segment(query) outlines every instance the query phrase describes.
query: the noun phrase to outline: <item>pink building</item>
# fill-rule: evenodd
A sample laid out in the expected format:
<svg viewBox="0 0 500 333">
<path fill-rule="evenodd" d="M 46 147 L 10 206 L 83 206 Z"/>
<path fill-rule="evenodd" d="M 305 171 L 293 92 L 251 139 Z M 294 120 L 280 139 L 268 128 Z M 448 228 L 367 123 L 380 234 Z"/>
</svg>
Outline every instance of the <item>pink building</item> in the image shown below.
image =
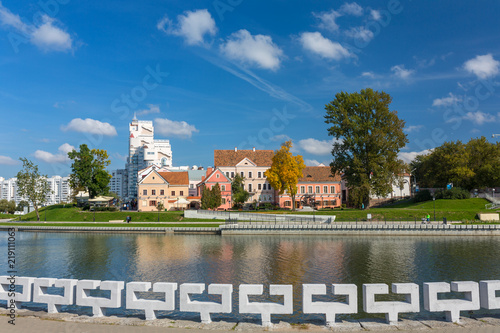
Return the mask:
<svg viewBox="0 0 500 333">
<path fill-rule="evenodd" d="M 297 186 L 298 190 L 295 199 L 295 207 L 299 209 L 305 206 L 308 206 L 318 208 L 333 208 L 341 206 L 341 179 L 340 175 L 332 175 L 330 166 L 310 166 L 303 169 L 303 177 L 299 178 Z M 292 209 L 292 199 L 290 195 L 286 193 L 279 195 L 279 207 Z"/>
<path fill-rule="evenodd" d="M 214 169 L 209 167 L 206 171 L 206 176 L 202 176 L 202 180 L 197 186 L 197 196 L 201 203 L 202 187 L 204 186 L 209 189 L 211 189 L 218 183 L 220 187 L 221 191 L 222 203 L 216 210 L 222 210 L 231 209 L 232 205 L 231 200 L 231 180 L 218 168 Z"/>
</svg>

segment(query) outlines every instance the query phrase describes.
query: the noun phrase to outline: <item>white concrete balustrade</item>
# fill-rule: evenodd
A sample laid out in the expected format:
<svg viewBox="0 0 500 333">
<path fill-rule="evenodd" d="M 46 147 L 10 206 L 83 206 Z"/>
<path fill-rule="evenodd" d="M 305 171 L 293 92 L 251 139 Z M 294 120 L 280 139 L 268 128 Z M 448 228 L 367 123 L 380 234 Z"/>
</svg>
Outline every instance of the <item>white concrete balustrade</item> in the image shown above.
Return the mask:
<svg viewBox="0 0 500 333">
<path fill-rule="evenodd" d="M 417 284 L 411 283 L 394 283 L 392 286 L 392 292 L 396 294 L 404 294 L 407 301 L 376 301 L 374 296 L 382 294 L 388 294 L 388 284 L 363 284 L 363 308 L 366 313 L 381 313 L 385 314 L 387 323 L 391 325 L 396 325 L 398 321 L 398 317 L 399 313 L 418 312 L 420 311 L 419 294 L 419 288 Z"/>
<path fill-rule="evenodd" d="M 293 314 L 293 285 L 270 285 L 269 290 L 270 295 L 282 295 L 284 299 L 283 304 L 267 302 L 250 302 L 248 296 L 251 295 L 263 295 L 263 285 L 260 284 L 256 285 L 249 285 L 243 284 L 239 286 L 239 313 L 261 314 L 262 326 L 271 326 L 271 314 Z"/>
<path fill-rule="evenodd" d="M 326 322 L 327 326 L 332 327 L 335 325 L 335 318 L 337 314 L 352 314 L 357 313 L 358 306 L 357 299 L 357 286 L 353 284 L 332 284 L 332 291 L 333 295 L 341 295 L 346 297 L 346 302 L 325 302 L 319 301 L 313 302 L 313 295 L 327 295 L 327 290 L 325 284 L 303 284 L 303 312 L 309 314 L 326 314 Z"/>
<path fill-rule="evenodd" d="M 424 308 L 429 311 L 434 312 L 440 312 L 444 311 L 446 316 L 446 320 L 455 323 L 459 323 L 460 315 L 460 311 L 465 311 L 480 310 L 480 303 L 479 286 L 477 282 L 467 281 L 461 281 L 459 282 L 451 282 L 451 288 L 449 283 L 441 282 L 424 283 Z M 449 293 L 450 291 L 457 292 L 461 292 L 465 294 L 465 299 L 438 299 L 438 293 Z"/>
<path fill-rule="evenodd" d="M 80 280 L 77 284 L 76 304 L 80 306 L 90 306 L 93 310 L 93 316 L 98 317 L 106 316 L 106 309 L 111 308 L 117 308 L 121 307 L 121 292 L 124 288 L 124 281 L 110 281 L 88 280 Z M 90 296 L 90 290 L 96 289 L 98 288 L 101 290 L 109 290 L 111 293 L 110 298 L 98 297 L 94 297 Z"/>
<path fill-rule="evenodd" d="M 126 284 L 126 309 L 131 309 L 144 310 L 145 314 L 146 320 L 152 320 L 156 319 L 156 315 L 155 311 L 161 311 L 159 310 L 169 311 L 175 309 L 175 292 L 177 289 L 177 283 L 168 283 L 158 282 L 153 284 L 152 291 L 151 288 L 151 282 L 131 282 Z M 142 299 L 138 299 L 136 293 L 139 292 L 148 292 L 150 291 L 163 294 L 165 299 L 164 301 L 158 300 Z"/>
<path fill-rule="evenodd" d="M 202 323 L 211 323 L 210 313 L 232 313 L 232 285 L 226 284 L 210 284 L 208 288 L 208 294 L 216 294 L 221 295 L 221 303 L 190 300 L 190 294 L 202 294 L 205 289 L 205 284 L 191 284 L 187 283 L 180 286 L 180 293 L 179 297 L 180 301 L 180 311 L 191 312 L 196 312 L 200 313 Z"/>
<path fill-rule="evenodd" d="M 61 310 L 61 305 L 70 305 L 74 304 L 75 294 L 75 287 L 78 281 L 74 279 L 65 279 L 43 278 L 38 278 L 34 280 L 33 295 L 33 302 L 42 303 L 47 304 L 48 309 L 48 313 L 57 313 Z M 53 287 L 64 288 L 62 297 L 61 295 L 50 294 L 46 291 L 49 287 Z"/>
<path fill-rule="evenodd" d="M 172 311 L 176 309 L 176 299 L 177 283 L 158 282 L 153 284 L 149 282 L 127 282 L 125 294 L 123 290 L 125 286 L 123 281 L 109 281 L 0 276 L 0 300 L 6 301 L 8 310 L 18 309 L 22 303 L 32 302 L 46 304 L 49 313 L 58 313 L 63 305 L 75 305 L 85 307 L 92 307 L 94 317 L 106 316 L 106 309 L 122 307 L 122 300 L 124 297 L 126 309 L 144 310 L 146 320 L 156 320 L 157 311 Z M 500 309 L 500 297 L 495 296 L 500 287 L 500 280 L 484 280 L 479 283 L 470 281 L 450 282 L 423 282 L 424 309 L 433 312 L 445 312 L 447 321 L 458 323 L 460 319 L 460 311 L 473 311 L 482 308 L 490 310 Z M 233 312 L 233 284 L 213 284 L 187 283 L 179 285 L 179 311 L 199 313 L 202 323 L 211 323 L 211 314 L 228 313 Z M 376 301 L 377 295 L 389 294 L 389 287 L 385 284 L 363 284 L 363 310 L 367 313 L 384 313 L 387 321 L 390 325 L 397 325 L 399 313 L 419 312 L 419 285 L 412 283 L 394 283 L 391 287 L 392 293 L 405 295 L 405 301 Z M 303 310 L 304 314 L 326 314 L 326 326 L 334 326 L 336 314 L 353 314 L 358 312 L 358 290 L 355 284 L 332 284 L 332 296 L 344 296 L 346 301 L 313 301 L 315 296 L 327 296 L 327 284 L 303 284 Z M 269 295 L 282 296 L 283 302 L 264 302 L 250 301 L 249 296 L 262 296 L 264 288 L 263 284 L 241 284 L 239 288 L 239 314 L 260 314 L 262 326 L 272 326 L 271 314 L 293 314 L 293 285 L 269 285 Z M 206 289 L 207 295 L 220 295 L 220 302 L 192 300 L 198 295 L 204 294 Z M 463 299 L 443 299 L 437 294 L 451 292 L 465 293 Z M 109 290 L 110 298 L 91 296 L 91 290 Z M 160 293 L 162 299 L 147 299 L 138 297 L 138 293 Z M 62 292 L 51 290 L 48 288 L 62 288 Z"/>
</svg>

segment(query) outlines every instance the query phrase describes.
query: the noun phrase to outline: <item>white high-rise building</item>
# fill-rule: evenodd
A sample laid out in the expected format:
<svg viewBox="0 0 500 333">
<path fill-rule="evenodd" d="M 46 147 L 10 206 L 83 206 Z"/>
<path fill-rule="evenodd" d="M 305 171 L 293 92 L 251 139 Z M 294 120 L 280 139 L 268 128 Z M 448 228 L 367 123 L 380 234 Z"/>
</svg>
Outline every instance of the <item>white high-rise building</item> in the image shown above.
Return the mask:
<svg viewBox="0 0 500 333">
<path fill-rule="evenodd" d="M 137 181 L 138 171 L 152 165 L 156 165 L 162 167 L 172 167 L 172 152 L 169 140 L 154 140 L 154 129 L 152 121 L 138 121 L 134 114 L 134 118 L 129 126 L 129 153 L 128 162 L 126 166 L 128 177 L 128 181 L 127 198 L 132 199 L 137 198 Z"/>
<path fill-rule="evenodd" d="M 109 184 L 110 191 L 116 193 L 121 199 L 125 199 L 128 195 L 127 196 L 128 190 L 128 180 L 127 182 L 128 176 L 127 169 L 119 169 L 115 170 L 112 170 L 110 173 L 112 177 Z"/>
<path fill-rule="evenodd" d="M 40 203 L 41 204 L 51 205 L 56 204 L 70 202 L 71 200 L 71 189 L 69 183 L 69 177 L 54 176 L 46 179 L 52 192 L 46 196 L 46 202 Z M 9 201 L 13 200 L 16 202 L 16 206 L 21 201 L 27 199 L 22 197 L 18 194 L 17 187 L 17 178 L 3 179 L 5 178 L 0 177 L 0 199 L 5 199 Z"/>
</svg>

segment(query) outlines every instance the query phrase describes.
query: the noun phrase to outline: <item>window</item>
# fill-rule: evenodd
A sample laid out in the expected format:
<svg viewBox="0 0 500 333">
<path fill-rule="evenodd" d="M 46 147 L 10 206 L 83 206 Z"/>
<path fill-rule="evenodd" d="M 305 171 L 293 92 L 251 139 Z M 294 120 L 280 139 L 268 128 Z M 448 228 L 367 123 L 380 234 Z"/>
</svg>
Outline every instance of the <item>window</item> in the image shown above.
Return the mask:
<svg viewBox="0 0 500 333">
<path fill-rule="evenodd" d="M 142 202 L 142 206 L 144 207 L 147 206 L 147 203 L 144 199 Z"/>
<path fill-rule="evenodd" d="M 244 177 L 244 172 L 240 172 L 241 177 L 245 178 Z"/>
<path fill-rule="evenodd" d="M 164 195 L 164 190 L 162 190 L 164 189 L 160 190 L 160 195 Z"/>
<path fill-rule="evenodd" d="M 248 191 L 251 192 L 252 192 L 252 184 L 248 184 Z"/>
<path fill-rule="evenodd" d="M 154 188 L 152 191 L 152 195 L 156 195 L 156 191 Z"/>
<path fill-rule="evenodd" d="M 143 191 L 143 195 L 147 195 L 147 191 L 145 188 Z"/>
<path fill-rule="evenodd" d="M 316 186 L 315 189 L 316 193 L 320 193 L 320 186 Z"/>
<path fill-rule="evenodd" d="M 225 198 L 221 198 L 222 202 L 222 204 L 225 204 L 226 203 L 226 199 Z"/>
<path fill-rule="evenodd" d="M 192 184 L 190 184 L 190 189 L 193 189 L 194 187 L 194 185 Z"/>
<path fill-rule="evenodd" d="M 291 201 L 285 201 L 284 204 L 285 207 L 290 207 L 291 205 Z"/>
<path fill-rule="evenodd" d="M 226 172 L 226 176 L 229 177 L 229 172 Z"/>
<path fill-rule="evenodd" d="M 171 191 L 171 195 L 174 196 L 175 196 L 175 191 Z"/>
<path fill-rule="evenodd" d="M 156 200 L 153 200 L 149 201 L 149 206 L 153 206 L 156 207 L 157 203 L 156 205 Z"/>
<path fill-rule="evenodd" d="M 231 178 L 234 178 L 234 172 L 231 172 Z"/>
<path fill-rule="evenodd" d="M 313 191 L 312 186 L 308 186 L 308 193 L 313 193 Z"/>
<path fill-rule="evenodd" d="M 323 186 L 323 193 L 328 193 L 328 186 Z"/>
<path fill-rule="evenodd" d="M 182 190 L 181 192 L 180 190 L 180 196 L 183 196 L 184 195 Z"/>
<path fill-rule="evenodd" d="M 259 183 L 258 186 L 258 190 L 261 190 L 262 188 L 262 184 Z"/>
<path fill-rule="evenodd" d="M 261 172 L 258 172 L 258 178 L 261 178 Z"/>
<path fill-rule="evenodd" d="M 222 185 L 221 187 L 221 191 L 225 191 L 226 188 L 225 185 Z"/>
<path fill-rule="evenodd" d="M 335 190 L 335 186 L 331 186 L 331 193 L 336 193 Z"/>
<path fill-rule="evenodd" d="M 305 186 L 301 186 L 300 189 L 300 193 L 305 193 Z"/>
<path fill-rule="evenodd" d="M 248 172 L 248 177 L 251 178 L 252 178 L 252 172 Z"/>
<path fill-rule="evenodd" d="M 218 174 L 216 174 L 216 178 L 220 178 L 220 175 Z"/>
</svg>

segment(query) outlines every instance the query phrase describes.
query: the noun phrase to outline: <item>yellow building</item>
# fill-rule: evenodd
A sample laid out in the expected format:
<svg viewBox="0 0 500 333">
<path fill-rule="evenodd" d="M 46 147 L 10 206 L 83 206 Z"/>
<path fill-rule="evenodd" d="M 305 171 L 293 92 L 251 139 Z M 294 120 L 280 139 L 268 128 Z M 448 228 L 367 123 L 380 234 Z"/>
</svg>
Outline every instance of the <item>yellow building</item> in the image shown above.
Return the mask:
<svg viewBox="0 0 500 333">
<path fill-rule="evenodd" d="M 156 170 L 152 170 L 151 172 L 143 176 L 138 185 L 138 211 L 157 211 L 157 206 L 159 202 L 163 203 L 164 209 L 167 210 L 185 210 L 189 205 L 187 198 L 189 195 L 189 181 L 188 172 L 157 172 Z"/>
</svg>

